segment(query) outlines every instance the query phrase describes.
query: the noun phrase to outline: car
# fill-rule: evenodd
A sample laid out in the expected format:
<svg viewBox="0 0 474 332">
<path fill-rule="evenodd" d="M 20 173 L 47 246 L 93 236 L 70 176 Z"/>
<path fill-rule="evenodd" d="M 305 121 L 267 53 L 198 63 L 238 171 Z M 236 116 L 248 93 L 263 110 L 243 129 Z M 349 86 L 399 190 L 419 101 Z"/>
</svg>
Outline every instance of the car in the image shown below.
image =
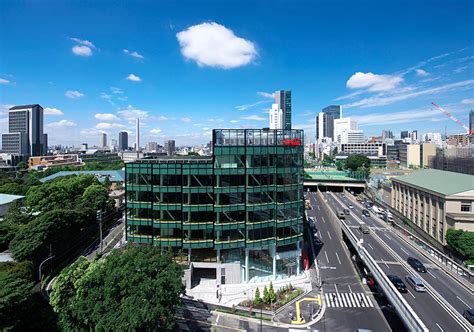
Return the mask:
<svg viewBox="0 0 474 332">
<path fill-rule="evenodd" d="M 345 219 L 345 215 L 344 211 L 340 210 L 342 211 L 338 211 L 337 214 L 338 218 L 341 219 Z"/>
<path fill-rule="evenodd" d="M 349 203 L 348 206 L 350 209 L 353 209 L 353 205 Z"/>
<path fill-rule="evenodd" d="M 386 275 L 395 287 L 400 293 L 407 293 L 407 288 L 402 279 L 395 275 Z"/>
<path fill-rule="evenodd" d="M 412 286 L 413 289 L 418 292 L 426 292 L 426 290 L 425 286 L 421 280 L 417 277 L 413 275 L 407 275 L 405 278 L 405 279 L 410 286 Z"/>
<path fill-rule="evenodd" d="M 474 309 L 470 308 L 472 309 L 468 309 L 464 310 L 463 315 L 470 323 L 474 325 Z"/>
<path fill-rule="evenodd" d="M 426 273 L 427 271 L 424 265 L 417 259 L 413 257 L 408 257 L 407 259 L 407 263 L 414 269 L 418 272 L 422 273 Z"/>
<path fill-rule="evenodd" d="M 359 230 L 364 234 L 369 234 L 370 232 L 370 230 L 368 226 L 364 224 L 363 224 L 359 226 Z"/>
<path fill-rule="evenodd" d="M 346 215 L 350 215 L 350 210 L 346 209 L 344 209 L 345 216 Z"/>
<path fill-rule="evenodd" d="M 363 209 L 362 212 L 363 215 L 367 217 L 370 217 L 370 213 L 367 209 Z"/>
</svg>

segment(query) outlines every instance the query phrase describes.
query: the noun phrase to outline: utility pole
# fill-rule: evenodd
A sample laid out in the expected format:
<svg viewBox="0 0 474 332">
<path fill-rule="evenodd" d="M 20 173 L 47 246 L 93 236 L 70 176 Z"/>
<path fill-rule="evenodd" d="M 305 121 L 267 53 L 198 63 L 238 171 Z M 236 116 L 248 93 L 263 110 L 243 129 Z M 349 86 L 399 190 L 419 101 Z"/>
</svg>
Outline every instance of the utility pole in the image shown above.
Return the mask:
<svg viewBox="0 0 474 332">
<path fill-rule="evenodd" d="M 100 253 L 102 253 L 103 249 L 102 232 L 102 224 L 103 214 L 101 209 L 99 210 L 97 210 L 97 219 L 99 223 L 99 229 Z"/>
</svg>

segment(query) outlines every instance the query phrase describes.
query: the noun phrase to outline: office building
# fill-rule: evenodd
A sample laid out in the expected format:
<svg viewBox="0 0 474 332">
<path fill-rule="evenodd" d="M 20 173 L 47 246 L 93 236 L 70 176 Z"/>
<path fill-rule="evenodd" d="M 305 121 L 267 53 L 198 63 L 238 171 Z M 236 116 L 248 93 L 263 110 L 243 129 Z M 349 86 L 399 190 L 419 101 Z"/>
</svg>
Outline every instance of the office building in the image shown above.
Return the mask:
<svg viewBox="0 0 474 332">
<path fill-rule="evenodd" d="M 343 118 L 335 119 L 333 120 L 334 140 L 336 142 L 341 143 L 341 137 L 344 131 L 354 131 L 358 129 L 357 122 L 348 116 L 347 118 Z"/>
<path fill-rule="evenodd" d="M 400 145 L 399 154 L 400 166 L 404 168 L 418 168 L 429 167 L 430 158 L 435 157 L 436 153 L 436 145 L 433 143 L 422 143 L 420 144 L 406 144 Z"/>
<path fill-rule="evenodd" d="M 340 136 L 340 140 L 339 143 L 342 144 L 362 144 L 366 143 L 366 138 L 363 131 L 361 130 L 344 130 Z"/>
<path fill-rule="evenodd" d="M 474 110 L 470 110 L 469 117 L 469 126 L 470 134 L 473 135 L 474 135 Z"/>
<path fill-rule="evenodd" d="M 467 146 L 469 143 L 469 135 L 465 134 L 459 134 L 455 135 L 451 135 L 447 138 L 446 143 L 447 145 L 454 146 Z"/>
<path fill-rule="evenodd" d="M 474 146 L 469 147 L 465 146 L 464 147 L 452 146 L 448 146 L 444 149 L 437 149 L 436 156 L 430 159 L 430 168 L 466 174 L 474 175 Z"/>
<path fill-rule="evenodd" d="M 164 148 L 167 155 L 168 156 L 172 156 L 176 150 L 175 147 L 175 140 L 168 140 L 164 142 Z"/>
<path fill-rule="evenodd" d="M 176 156 L 151 159 L 141 159 L 126 165 L 127 240 L 131 243 L 153 245 L 164 248 L 172 248 L 175 253 L 184 252 L 190 264 L 190 270 L 185 272 L 187 285 L 193 274 L 217 280 L 217 284 L 261 281 L 291 276 L 301 273 L 301 253 L 303 237 L 303 130 L 215 129 L 213 133 L 214 154 L 210 156 Z"/>
<path fill-rule="evenodd" d="M 284 126 L 280 128 L 273 128 L 276 129 L 284 129 L 291 130 L 292 124 L 292 105 L 291 90 L 279 90 L 274 93 L 275 97 L 275 102 L 277 110 L 281 110 L 282 115 L 280 123 Z M 272 107 L 273 110 L 273 104 Z"/>
<path fill-rule="evenodd" d="M 320 112 L 316 118 L 316 139 L 320 140 L 326 137 L 331 138 L 333 142 L 337 140 L 334 134 L 334 119 L 340 119 L 342 115 L 342 106 L 338 105 L 332 105 L 323 109 L 321 113 Z"/>
<path fill-rule="evenodd" d="M 342 106 L 340 105 L 332 105 L 325 107 L 322 111 L 323 113 L 331 115 L 333 119 L 338 119 L 342 117 Z"/>
<path fill-rule="evenodd" d="M 382 140 L 393 139 L 394 137 L 394 136 L 391 130 L 383 130 L 382 133 Z"/>
<path fill-rule="evenodd" d="M 392 207 L 409 219 L 415 225 L 429 236 L 442 244 L 446 246 L 446 232 L 448 228 L 461 229 L 467 231 L 474 231 L 474 176 L 446 171 L 427 169 L 392 179 L 392 190 L 391 197 Z"/>
<path fill-rule="evenodd" d="M 120 132 L 119 131 L 118 138 L 119 142 L 118 149 L 119 151 L 123 151 L 128 150 L 128 133 L 124 131 Z"/>
<path fill-rule="evenodd" d="M 102 147 L 107 147 L 107 135 L 106 133 L 102 133 Z"/>
<path fill-rule="evenodd" d="M 432 142 L 436 144 L 437 146 L 441 146 L 442 144 L 442 138 L 441 133 L 437 132 L 433 132 L 435 133 L 425 133 L 423 136 L 423 141 L 426 142 Z"/>
<path fill-rule="evenodd" d="M 9 132 L 6 134 L 2 134 L 2 148 L 3 152 L 8 153 L 29 156 L 38 156 L 46 154 L 47 150 L 47 135 L 43 131 L 43 108 L 38 104 L 34 104 L 30 105 L 15 106 L 9 109 L 8 116 L 8 126 Z"/>
<path fill-rule="evenodd" d="M 387 145 L 383 143 L 359 143 L 357 144 L 341 144 L 341 148 L 339 152 L 349 155 L 354 154 L 368 155 L 385 156 L 387 155 Z"/>
<path fill-rule="evenodd" d="M 158 143 L 156 142 L 148 142 L 145 146 L 145 151 L 148 152 L 157 152 L 158 148 Z"/>
<path fill-rule="evenodd" d="M 283 129 L 284 125 L 284 119 L 283 110 L 279 108 L 278 104 L 272 104 L 272 107 L 269 112 L 269 128 L 272 129 Z"/>
<path fill-rule="evenodd" d="M 409 134 L 408 131 L 401 131 L 401 133 L 400 137 L 402 140 L 406 138 L 409 138 Z"/>
<path fill-rule="evenodd" d="M 419 141 L 418 140 L 418 134 L 417 130 L 413 130 L 409 135 L 409 136 L 413 142 Z"/>
</svg>

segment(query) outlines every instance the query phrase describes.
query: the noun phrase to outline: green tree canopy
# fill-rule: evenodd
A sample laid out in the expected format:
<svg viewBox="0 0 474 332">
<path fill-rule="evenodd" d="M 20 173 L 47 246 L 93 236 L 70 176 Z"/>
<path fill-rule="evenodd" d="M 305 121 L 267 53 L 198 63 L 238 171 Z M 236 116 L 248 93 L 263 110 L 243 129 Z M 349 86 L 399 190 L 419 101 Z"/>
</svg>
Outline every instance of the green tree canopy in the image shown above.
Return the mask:
<svg viewBox="0 0 474 332">
<path fill-rule="evenodd" d="M 51 295 L 51 301 L 54 311 L 58 313 L 61 328 L 68 331 L 73 325 L 75 329 L 95 330 L 172 330 L 175 323 L 175 315 L 180 303 L 180 295 L 185 291 L 181 282 L 182 268 L 174 262 L 170 253 L 160 254 L 160 249 L 152 246 L 134 246 L 121 251 L 113 251 L 106 260 L 88 263 L 81 259 L 62 272 L 58 278 Z"/>
<path fill-rule="evenodd" d="M 350 155 L 346 160 L 345 164 L 346 168 L 347 168 L 355 172 L 356 171 L 361 167 L 370 168 L 371 163 L 369 158 L 365 156 L 356 154 L 354 155 Z"/>
</svg>

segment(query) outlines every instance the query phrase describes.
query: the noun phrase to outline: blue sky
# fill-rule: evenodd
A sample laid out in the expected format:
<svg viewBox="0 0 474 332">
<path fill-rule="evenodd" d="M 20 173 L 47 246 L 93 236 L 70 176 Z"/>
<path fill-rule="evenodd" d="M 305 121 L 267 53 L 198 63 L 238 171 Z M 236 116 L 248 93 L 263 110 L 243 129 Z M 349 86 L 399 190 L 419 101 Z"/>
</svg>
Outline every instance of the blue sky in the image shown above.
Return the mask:
<svg viewBox="0 0 474 332">
<path fill-rule="evenodd" d="M 474 3 L 470 1 L 156 1 L 7 1 L 0 3 L 0 130 L 6 131 L 6 110 L 9 105 L 39 103 L 46 109 L 45 122 L 50 144 L 100 144 L 100 132 L 107 132 L 110 138 L 117 138 L 118 131 L 129 130 L 133 140 L 134 118 L 139 116 L 142 123 L 141 142 L 176 139 L 178 145 L 209 142 L 211 128 L 268 127 L 268 111 L 272 102 L 271 93 L 278 89 L 292 89 L 294 127 L 305 129 L 309 137 L 314 136 L 314 117 L 324 106 L 342 103 L 345 116 L 355 116 L 366 135 L 377 135 L 384 129 L 391 129 L 397 134 L 402 130 L 417 129 L 421 132 L 459 133 L 464 130 L 429 104 L 434 100 L 467 124 L 468 110 L 474 107 Z"/>
</svg>

